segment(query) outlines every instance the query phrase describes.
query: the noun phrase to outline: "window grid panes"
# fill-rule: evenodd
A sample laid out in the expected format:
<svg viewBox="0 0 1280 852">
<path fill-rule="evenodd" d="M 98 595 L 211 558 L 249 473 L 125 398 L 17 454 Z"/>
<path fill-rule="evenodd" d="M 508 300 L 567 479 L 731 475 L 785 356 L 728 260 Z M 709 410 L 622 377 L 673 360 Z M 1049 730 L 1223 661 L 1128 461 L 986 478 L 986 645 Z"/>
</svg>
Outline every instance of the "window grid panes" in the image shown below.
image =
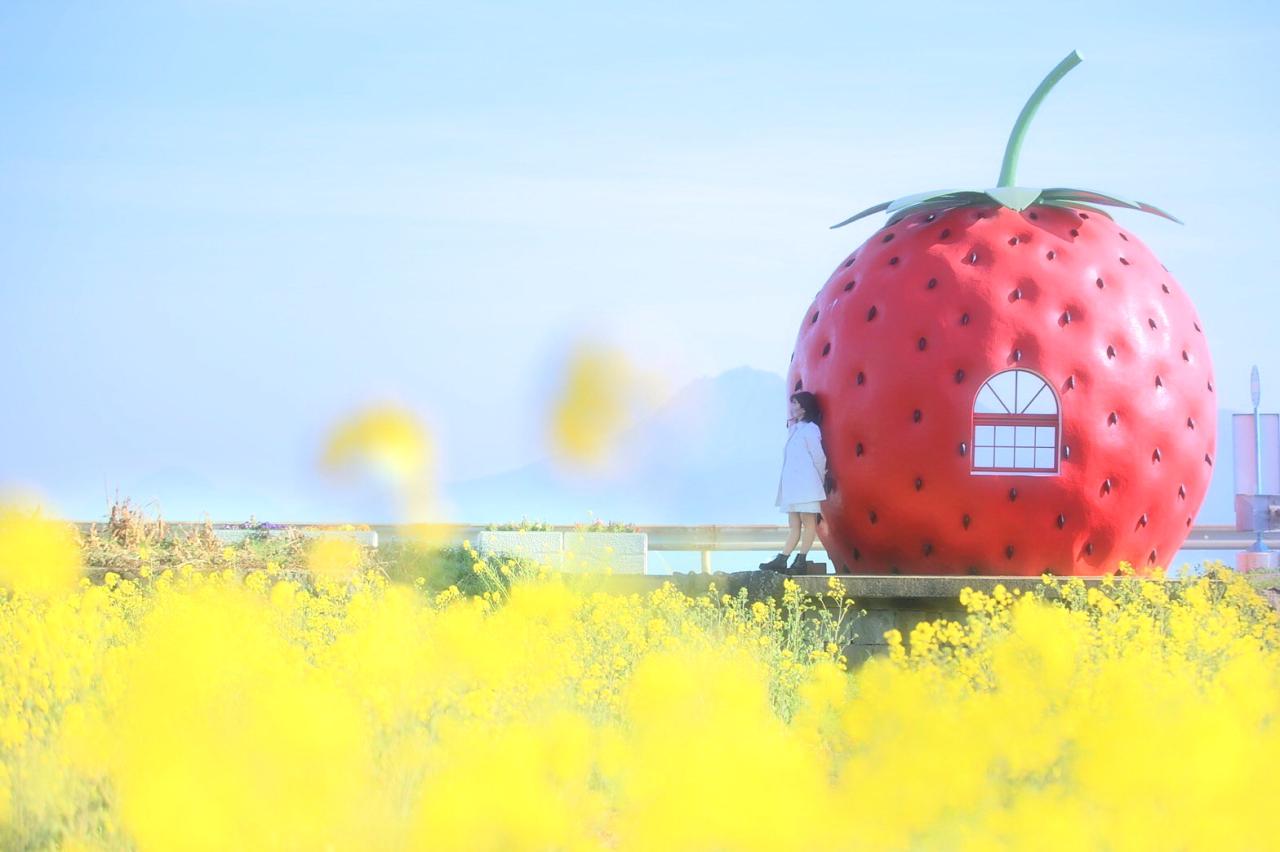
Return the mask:
<svg viewBox="0 0 1280 852">
<path fill-rule="evenodd" d="M 1057 397 L 1041 377 L 1028 370 L 1009 370 L 998 374 L 986 382 L 975 399 L 972 468 L 975 472 L 1056 473 L 1058 469 L 1059 445 L 1059 431 Z"/>
</svg>

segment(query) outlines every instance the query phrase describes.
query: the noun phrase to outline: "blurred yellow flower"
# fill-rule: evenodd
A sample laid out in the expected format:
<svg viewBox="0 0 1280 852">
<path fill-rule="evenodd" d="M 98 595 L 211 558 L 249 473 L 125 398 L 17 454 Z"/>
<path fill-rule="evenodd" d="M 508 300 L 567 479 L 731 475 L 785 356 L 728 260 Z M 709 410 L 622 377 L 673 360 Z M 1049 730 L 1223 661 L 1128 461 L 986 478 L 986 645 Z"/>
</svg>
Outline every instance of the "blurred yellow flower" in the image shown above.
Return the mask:
<svg viewBox="0 0 1280 852">
<path fill-rule="evenodd" d="M 391 404 L 364 409 L 339 422 L 330 433 L 321 457 L 321 465 L 330 472 L 357 469 L 383 477 L 402 487 L 415 483 L 425 476 L 432 461 L 431 445 L 426 431 L 415 415 L 406 409 Z"/>
<path fill-rule="evenodd" d="M 307 557 L 307 568 L 318 578 L 333 580 L 347 578 L 359 568 L 363 554 L 361 546 L 354 541 L 338 538 L 322 538 L 311 543 Z"/>
<path fill-rule="evenodd" d="M 74 529 L 69 525 L 46 518 L 37 510 L 29 510 L 11 506 L 0 506 L 0 583 L 17 592 L 40 597 L 47 597 L 74 589 L 81 570 L 80 546 Z"/>
<path fill-rule="evenodd" d="M 644 386 L 640 374 L 621 351 L 604 345 L 583 341 L 570 355 L 562 384 L 552 400 L 549 422 L 549 442 L 554 455 L 570 464 L 585 467 L 600 467 L 612 460 L 618 449 L 618 443 L 624 431 L 632 422 L 638 410 Z"/>
<path fill-rule="evenodd" d="M 394 582 L 375 571 L 349 573 L 371 558 L 353 542 L 339 538 L 310 542 L 312 570 L 348 581 L 304 583 L 234 570 L 182 570 L 142 584 L 115 572 L 52 600 L 0 593 L 0 597 L 0 848 L 119 849 L 804 849 L 831 846 L 875 849 L 1273 849 L 1268 819 L 1280 739 L 1280 615 L 1242 578 L 1229 572 L 1169 582 L 1123 577 L 1104 592 L 1069 582 L 1024 594 L 968 591 L 959 617 L 883 631 L 888 650 L 848 672 L 849 630 L 879 633 L 884 624 L 789 582 L 780 601 L 710 590 L 692 598 L 670 582 L 647 594 L 607 594 L 509 560 L 499 569 L 477 559 L 474 579 L 459 561 L 445 581 Z"/>
</svg>

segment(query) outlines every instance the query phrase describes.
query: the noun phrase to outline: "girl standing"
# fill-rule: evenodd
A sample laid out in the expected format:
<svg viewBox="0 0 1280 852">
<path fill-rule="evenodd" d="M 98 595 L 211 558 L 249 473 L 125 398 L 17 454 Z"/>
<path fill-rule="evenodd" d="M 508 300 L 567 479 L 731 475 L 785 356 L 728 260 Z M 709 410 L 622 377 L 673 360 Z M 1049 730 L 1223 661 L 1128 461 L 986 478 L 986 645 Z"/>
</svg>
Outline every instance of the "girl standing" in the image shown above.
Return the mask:
<svg viewBox="0 0 1280 852">
<path fill-rule="evenodd" d="M 821 501 L 826 498 L 827 461 L 821 440 L 821 413 L 817 399 L 812 393 L 801 391 L 790 396 L 790 414 L 783 466 L 776 503 L 788 515 L 790 532 L 783 549 L 774 559 L 759 565 L 765 570 L 796 574 L 805 573 L 808 551 L 813 544 Z M 786 563 L 788 556 L 798 544 L 800 549 L 788 570 Z"/>
</svg>

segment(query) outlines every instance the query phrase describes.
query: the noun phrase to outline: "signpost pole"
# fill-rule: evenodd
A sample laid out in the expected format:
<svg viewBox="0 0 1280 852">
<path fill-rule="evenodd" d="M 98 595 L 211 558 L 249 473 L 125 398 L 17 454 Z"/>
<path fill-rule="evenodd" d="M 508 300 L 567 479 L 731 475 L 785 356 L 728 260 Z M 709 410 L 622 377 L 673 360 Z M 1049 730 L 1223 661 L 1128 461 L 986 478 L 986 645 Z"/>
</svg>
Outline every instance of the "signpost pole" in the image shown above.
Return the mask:
<svg viewBox="0 0 1280 852">
<path fill-rule="evenodd" d="M 1263 467 L 1261 425 L 1259 410 L 1260 400 L 1260 378 L 1258 368 L 1254 365 L 1251 371 L 1251 399 L 1253 408 L 1255 439 L 1256 465 L 1256 477 L 1255 494 L 1260 494 L 1264 493 L 1263 478 Z M 1256 541 L 1248 549 L 1252 552 L 1266 552 L 1268 549 L 1263 539 L 1263 531 L 1258 529 Z"/>
</svg>

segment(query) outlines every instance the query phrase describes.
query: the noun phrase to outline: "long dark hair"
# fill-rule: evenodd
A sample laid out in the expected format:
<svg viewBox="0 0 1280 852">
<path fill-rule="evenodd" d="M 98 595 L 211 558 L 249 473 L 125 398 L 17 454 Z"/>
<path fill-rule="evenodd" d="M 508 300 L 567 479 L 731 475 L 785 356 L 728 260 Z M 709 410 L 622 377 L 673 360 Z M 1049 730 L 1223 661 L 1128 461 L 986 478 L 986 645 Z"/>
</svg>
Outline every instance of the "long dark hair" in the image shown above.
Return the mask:
<svg viewBox="0 0 1280 852">
<path fill-rule="evenodd" d="M 802 420 L 820 425 L 822 420 L 822 413 L 816 396 L 810 392 L 804 391 L 800 391 L 793 394 L 790 399 L 798 403 L 801 407 L 803 411 Z"/>
</svg>

